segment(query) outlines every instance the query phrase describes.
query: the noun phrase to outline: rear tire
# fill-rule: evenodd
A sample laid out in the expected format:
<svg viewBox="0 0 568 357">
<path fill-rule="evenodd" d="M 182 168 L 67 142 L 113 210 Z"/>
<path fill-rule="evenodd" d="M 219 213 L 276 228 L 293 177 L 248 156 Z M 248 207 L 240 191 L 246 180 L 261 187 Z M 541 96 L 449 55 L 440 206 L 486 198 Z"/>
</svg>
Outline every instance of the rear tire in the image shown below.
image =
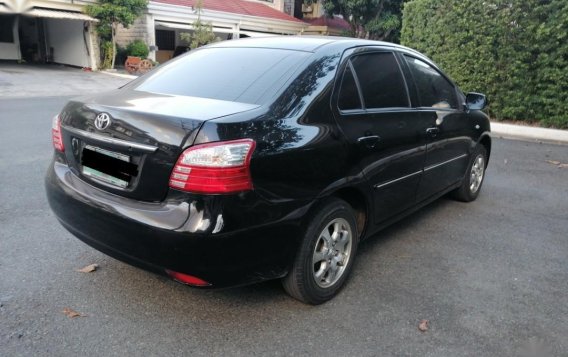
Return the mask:
<svg viewBox="0 0 568 357">
<path fill-rule="evenodd" d="M 336 198 L 331 198 L 320 205 L 310 221 L 290 272 L 282 281 L 283 286 L 289 295 L 305 303 L 314 305 L 323 303 L 334 297 L 344 285 L 352 268 L 359 240 L 354 212 L 350 205 L 344 201 Z"/>
<path fill-rule="evenodd" d="M 482 186 L 485 175 L 485 171 L 487 164 L 487 151 L 483 145 L 478 144 L 474 149 L 471 155 L 471 159 L 461 186 L 452 192 L 451 194 L 454 199 L 465 202 L 470 202 L 475 200 L 478 196 Z"/>
</svg>

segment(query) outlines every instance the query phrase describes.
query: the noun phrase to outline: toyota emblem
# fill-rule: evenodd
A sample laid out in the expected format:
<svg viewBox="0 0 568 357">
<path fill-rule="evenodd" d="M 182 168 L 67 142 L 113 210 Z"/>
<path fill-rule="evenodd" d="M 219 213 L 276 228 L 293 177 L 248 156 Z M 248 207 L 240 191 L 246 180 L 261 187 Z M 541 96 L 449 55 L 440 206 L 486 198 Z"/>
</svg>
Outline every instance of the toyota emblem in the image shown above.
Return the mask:
<svg viewBox="0 0 568 357">
<path fill-rule="evenodd" d="M 94 123 L 95 127 L 99 130 L 103 130 L 107 128 L 110 125 L 111 121 L 110 115 L 106 113 L 101 113 L 96 116 Z"/>
</svg>

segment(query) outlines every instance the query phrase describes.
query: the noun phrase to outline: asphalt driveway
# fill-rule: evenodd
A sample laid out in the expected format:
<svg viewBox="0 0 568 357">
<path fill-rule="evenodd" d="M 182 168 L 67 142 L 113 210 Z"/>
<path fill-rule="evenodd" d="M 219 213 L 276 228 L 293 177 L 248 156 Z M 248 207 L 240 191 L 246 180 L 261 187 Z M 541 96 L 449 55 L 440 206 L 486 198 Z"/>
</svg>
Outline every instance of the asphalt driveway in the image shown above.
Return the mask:
<svg viewBox="0 0 568 357">
<path fill-rule="evenodd" d="M 74 96 L 91 94 L 120 87 L 130 81 L 130 79 L 97 72 L 88 72 L 80 69 L 59 65 L 38 65 L 20 64 L 5 61 L 0 63 L 0 98 L 4 99 L 11 98 L 57 96 L 61 96 L 70 95 Z"/>
</svg>

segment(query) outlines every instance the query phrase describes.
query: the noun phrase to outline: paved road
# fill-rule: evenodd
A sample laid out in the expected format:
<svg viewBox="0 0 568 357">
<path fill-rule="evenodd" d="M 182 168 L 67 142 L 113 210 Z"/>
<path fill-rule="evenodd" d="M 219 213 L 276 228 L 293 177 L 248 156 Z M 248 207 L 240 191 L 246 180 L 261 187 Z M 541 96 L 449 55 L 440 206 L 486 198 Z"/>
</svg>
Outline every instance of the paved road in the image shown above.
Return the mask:
<svg viewBox="0 0 568 357">
<path fill-rule="evenodd" d="M 318 307 L 306 306 L 287 297 L 277 282 L 223 291 L 202 291 L 189 288 L 111 259 L 76 240 L 57 223 L 46 202 L 42 180 L 51 156 L 50 119 L 64 103 L 65 98 L 0 99 L 0 284 L 0 356 L 225 355 L 325 355 L 390 356 L 512 356 L 529 344 L 544 344 L 556 355 L 566 355 L 568 351 L 568 168 L 559 168 L 545 160 L 568 162 L 568 147 L 496 139 L 484 191 L 476 202 L 467 205 L 444 198 L 390 228 L 362 246 L 348 287 L 333 301 Z M 92 263 L 100 264 L 100 270 L 87 275 L 75 270 Z M 67 307 L 86 315 L 72 320 L 61 312 Z M 429 319 L 431 328 L 424 334 L 416 329 L 420 319 Z"/>
<path fill-rule="evenodd" d="M 73 68 L 60 65 L 38 65 L 18 64 L 11 62 L 0 62 L 0 98 L 9 98 L 36 97 L 74 95 L 74 96 L 88 94 L 116 88 L 128 83 L 131 79 L 128 79 L 97 72 L 87 72 Z"/>
</svg>

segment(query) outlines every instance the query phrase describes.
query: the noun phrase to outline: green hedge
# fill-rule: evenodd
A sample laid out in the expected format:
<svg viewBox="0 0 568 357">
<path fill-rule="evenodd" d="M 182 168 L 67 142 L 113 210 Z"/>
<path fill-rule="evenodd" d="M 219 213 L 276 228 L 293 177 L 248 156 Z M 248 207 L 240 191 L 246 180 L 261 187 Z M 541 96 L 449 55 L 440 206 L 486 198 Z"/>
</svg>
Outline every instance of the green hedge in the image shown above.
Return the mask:
<svg viewBox="0 0 568 357">
<path fill-rule="evenodd" d="M 477 91 L 486 93 L 490 99 L 489 114 L 495 119 L 521 120 L 540 123 L 545 126 L 568 128 L 568 0 L 509 0 L 505 1 L 453 0 L 411 0 L 404 5 L 401 42 L 428 55 L 466 91 Z"/>
</svg>

